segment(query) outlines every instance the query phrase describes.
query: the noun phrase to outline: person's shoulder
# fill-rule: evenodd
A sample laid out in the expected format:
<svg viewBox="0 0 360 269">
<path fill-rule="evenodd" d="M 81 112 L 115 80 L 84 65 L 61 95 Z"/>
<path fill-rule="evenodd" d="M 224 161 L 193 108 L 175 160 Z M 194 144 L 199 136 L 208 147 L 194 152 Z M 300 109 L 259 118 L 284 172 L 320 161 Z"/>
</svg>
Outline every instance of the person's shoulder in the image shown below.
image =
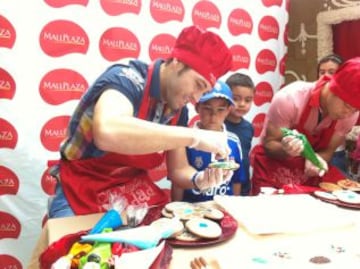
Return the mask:
<svg viewBox="0 0 360 269">
<path fill-rule="evenodd" d="M 300 81 L 295 81 L 290 83 L 286 85 L 277 92 L 278 93 L 287 93 L 290 91 L 302 91 L 310 89 L 315 86 L 315 82 L 311 82 L 299 80 Z"/>
<path fill-rule="evenodd" d="M 231 131 L 227 130 L 226 133 L 227 133 L 228 141 L 231 141 L 235 143 L 239 143 L 240 145 L 240 140 L 238 135 Z"/>
<path fill-rule="evenodd" d="M 252 123 L 243 117 L 240 123 L 243 128 L 253 128 Z"/>
</svg>

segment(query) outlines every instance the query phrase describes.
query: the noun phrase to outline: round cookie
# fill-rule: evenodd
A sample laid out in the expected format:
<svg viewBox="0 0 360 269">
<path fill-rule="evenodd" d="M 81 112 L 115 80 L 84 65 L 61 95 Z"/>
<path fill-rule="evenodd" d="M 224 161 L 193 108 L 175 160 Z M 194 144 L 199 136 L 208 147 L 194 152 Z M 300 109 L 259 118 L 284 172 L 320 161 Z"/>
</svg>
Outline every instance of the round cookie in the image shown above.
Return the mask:
<svg viewBox="0 0 360 269">
<path fill-rule="evenodd" d="M 337 197 L 331 193 L 323 191 L 316 191 L 315 190 L 314 195 L 320 198 L 328 199 L 329 200 L 337 200 Z"/>
<path fill-rule="evenodd" d="M 347 179 L 344 179 L 337 181 L 337 186 L 338 184 L 341 188 L 354 191 L 360 191 L 360 183 L 353 180 Z"/>
<path fill-rule="evenodd" d="M 222 230 L 219 224 L 211 220 L 203 218 L 192 218 L 186 222 L 185 226 L 188 230 L 190 232 L 202 238 L 211 239 L 217 238 L 221 236 L 222 232 Z"/>
<path fill-rule="evenodd" d="M 150 225 L 153 226 L 157 227 L 162 230 L 168 230 L 172 231 L 171 235 L 168 237 L 175 237 L 180 234 L 183 233 L 184 229 L 184 227 L 183 223 L 179 220 L 174 218 L 172 219 L 165 217 L 161 218 L 160 218 L 152 222 Z"/>
<path fill-rule="evenodd" d="M 320 188 L 326 191 L 330 191 L 330 192 L 332 191 L 339 190 L 343 189 L 338 185 L 333 183 L 327 182 L 321 182 L 319 185 Z"/>
<path fill-rule="evenodd" d="M 220 210 L 215 208 L 208 208 L 203 211 L 204 215 L 204 217 L 212 220 L 220 220 L 224 217 L 224 213 Z"/>
<path fill-rule="evenodd" d="M 174 216 L 175 215 L 171 212 L 167 210 L 165 209 L 167 208 L 163 208 L 161 212 L 162 216 L 163 216 L 167 218 L 173 218 Z"/>
<path fill-rule="evenodd" d="M 360 194 L 357 194 L 356 192 L 349 190 L 339 190 L 337 191 L 333 191 L 332 194 L 337 197 L 337 199 L 343 202 L 347 203 L 356 204 L 360 204 Z"/>
<path fill-rule="evenodd" d="M 176 201 L 172 201 L 174 202 L 167 203 L 164 208 L 168 211 L 171 212 L 172 212 L 177 209 L 182 208 L 180 209 L 189 208 L 193 208 L 194 206 L 194 205 L 188 202 Z"/>
<path fill-rule="evenodd" d="M 186 230 L 183 231 L 183 232 L 175 236 L 175 239 L 178 240 L 182 241 L 193 242 L 201 240 L 202 239 L 198 236 Z"/>
<path fill-rule="evenodd" d="M 198 208 L 191 206 L 193 207 L 187 207 L 181 208 L 181 207 L 174 209 L 173 213 L 174 217 L 178 218 L 185 221 L 189 220 L 193 218 L 202 218 L 204 215 L 203 211 Z"/>
</svg>

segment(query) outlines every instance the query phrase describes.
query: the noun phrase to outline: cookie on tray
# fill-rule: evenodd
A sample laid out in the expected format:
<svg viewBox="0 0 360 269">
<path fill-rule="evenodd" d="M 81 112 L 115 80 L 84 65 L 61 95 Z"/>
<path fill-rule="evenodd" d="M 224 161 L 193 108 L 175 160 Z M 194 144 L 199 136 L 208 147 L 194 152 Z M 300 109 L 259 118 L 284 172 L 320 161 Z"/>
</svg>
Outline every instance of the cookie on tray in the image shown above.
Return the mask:
<svg viewBox="0 0 360 269">
<path fill-rule="evenodd" d="M 183 233 L 184 229 L 184 224 L 179 220 L 175 218 L 171 218 L 163 217 L 152 222 L 150 225 L 153 226 L 157 227 L 162 230 L 166 230 L 168 229 L 171 231 L 173 231 L 170 237 L 175 237 L 180 234 Z"/>
<path fill-rule="evenodd" d="M 204 215 L 204 211 L 197 207 L 192 206 L 190 207 L 185 207 L 181 208 L 181 207 L 174 209 L 175 210 L 171 212 L 174 216 L 175 217 L 185 221 L 189 220 L 193 218 L 202 218 Z"/>
<path fill-rule="evenodd" d="M 165 209 L 170 212 L 172 212 L 177 209 L 182 208 L 180 209 L 189 208 L 193 208 L 194 206 L 194 205 L 188 202 L 178 201 L 172 201 L 174 202 L 170 202 L 165 205 Z"/>
<path fill-rule="evenodd" d="M 337 185 L 344 189 L 355 191 L 360 191 L 360 183 L 353 180 L 347 179 L 348 178 L 337 181 Z"/>
<path fill-rule="evenodd" d="M 183 232 L 175 236 L 176 241 L 177 240 L 189 242 L 195 242 L 201 240 L 201 237 L 198 236 L 186 230 L 183 231 Z"/>
<path fill-rule="evenodd" d="M 207 208 L 203 210 L 204 216 L 204 217 L 209 219 L 218 221 L 219 220 L 223 219 L 224 215 L 224 214 L 221 210 L 214 208 Z"/>
<path fill-rule="evenodd" d="M 175 215 L 171 212 L 167 210 L 165 209 L 167 208 L 163 208 L 161 212 L 162 216 L 163 216 L 167 218 L 173 218 L 174 216 Z"/>
<path fill-rule="evenodd" d="M 222 233 L 222 230 L 220 226 L 217 222 L 208 219 L 202 218 L 192 218 L 185 223 L 185 226 L 188 231 L 202 238 L 209 239 L 214 239 L 220 237 Z"/>
<path fill-rule="evenodd" d="M 331 191 L 340 190 L 343 189 L 338 185 L 333 183 L 327 182 L 321 182 L 319 185 L 320 188 L 326 191 L 333 192 Z"/>
</svg>

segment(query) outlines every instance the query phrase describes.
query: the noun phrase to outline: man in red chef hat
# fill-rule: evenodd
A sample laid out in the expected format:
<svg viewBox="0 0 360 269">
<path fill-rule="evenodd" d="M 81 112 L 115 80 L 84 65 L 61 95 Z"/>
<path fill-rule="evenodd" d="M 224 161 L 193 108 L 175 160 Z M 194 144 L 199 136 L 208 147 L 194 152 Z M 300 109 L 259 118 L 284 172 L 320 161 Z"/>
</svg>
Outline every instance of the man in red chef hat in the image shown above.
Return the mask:
<svg viewBox="0 0 360 269">
<path fill-rule="evenodd" d="M 261 187 L 283 188 L 285 186 L 317 186 L 322 181 L 335 182 L 345 177 L 334 167 L 327 165 L 337 147 L 344 143 L 345 136 L 357 121 L 360 108 L 360 56 L 349 60 L 342 65 L 332 77 L 324 76 L 314 83 L 299 81 L 289 84 L 274 95 L 267 114 L 261 136 L 260 144 L 253 149 L 251 159 L 253 167 L 253 173 L 252 182 L 253 186 L 252 193 L 256 195 L 260 192 Z M 321 170 L 310 161 L 305 159 L 301 155 L 304 146 L 302 141 L 294 136 L 283 137 L 281 130 L 282 127 L 296 130 L 306 136 L 316 153 L 325 170 Z"/>
<path fill-rule="evenodd" d="M 230 70 L 232 65 L 232 54 L 222 39 L 215 33 L 203 30 L 195 26 L 191 26 L 182 30 L 177 39 L 170 58 L 165 60 L 160 59 L 148 64 L 133 59 L 127 64 L 116 64 L 111 66 L 100 75 L 82 97 L 69 123 L 67 135 L 60 148 L 61 159 L 58 164 L 50 169 L 52 175 L 58 179 L 55 196 L 49 207 L 49 218 L 100 212 L 110 203 L 109 198 L 118 196 L 123 197 L 131 204 L 147 203 L 149 205 L 160 205 L 167 202 L 166 194 L 150 180 L 147 171 L 161 164 L 166 152 L 168 177 L 179 185 L 186 189 L 196 187 L 206 189 L 222 183 L 225 172 L 221 169 L 208 169 L 203 175 L 192 180 L 197 171 L 188 164 L 184 147 L 191 147 L 212 153 L 225 159 L 228 155 L 227 138 L 217 132 L 187 128 L 187 116 L 186 103 L 197 102 L 204 93 L 210 91 L 216 80 Z"/>
</svg>

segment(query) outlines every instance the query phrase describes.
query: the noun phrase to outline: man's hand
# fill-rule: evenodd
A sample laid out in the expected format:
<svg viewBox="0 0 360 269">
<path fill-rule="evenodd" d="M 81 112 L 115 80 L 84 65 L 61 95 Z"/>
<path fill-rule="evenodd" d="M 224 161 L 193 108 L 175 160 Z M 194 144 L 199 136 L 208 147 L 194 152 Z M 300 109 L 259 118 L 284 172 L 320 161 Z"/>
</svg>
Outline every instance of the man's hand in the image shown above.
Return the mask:
<svg viewBox="0 0 360 269">
<path fill-rule="evenodd" d="M 318 176 L 322 177 L 328 170 L 328 165 L 326 161 L 318 154 L 317 155 L 316 153 L 317 157 L 324 168 L 325 169 L 321 169 L 316 166 L 310 161 L 306 159 L 305 162 L 305 169 L 304 171 L 306 175 L 310 177 L 314 176 Z"/>
<path fill-rule="evenodd" d="M 223 132 L 211 131 L 208 130 L 194 129 L 194 143 L 189 147 L 199 150 L 213 153 L 215 155 L 215 159 L 227 159 L 228 156 L 230 152 L 230 147 L 229 149 L 227 138 L 227 134 Z"/>
<path fill-rule="evenodd" d="M 281 142 L 283 149 L 288 155 L 293 157 L 298 156 L 300 156 L 304 148 L 304 146 L 303 141 L 295 136 L 291 135 L 289 135 L 282 138 Z M 297 131 L 295 130 L 294 130 L 295 132 Z"/>
<path fill-rule="evenodd" d="M 218 186 L 229 181 L 233 175 L 233 171 L 226 170 L 219 168 L 207 168 L 203 171 L 199 172 L 195 178 L 194 179 L 194 185 L 202 192 L 206 191 L 210 189 Z"/>
</svg>

